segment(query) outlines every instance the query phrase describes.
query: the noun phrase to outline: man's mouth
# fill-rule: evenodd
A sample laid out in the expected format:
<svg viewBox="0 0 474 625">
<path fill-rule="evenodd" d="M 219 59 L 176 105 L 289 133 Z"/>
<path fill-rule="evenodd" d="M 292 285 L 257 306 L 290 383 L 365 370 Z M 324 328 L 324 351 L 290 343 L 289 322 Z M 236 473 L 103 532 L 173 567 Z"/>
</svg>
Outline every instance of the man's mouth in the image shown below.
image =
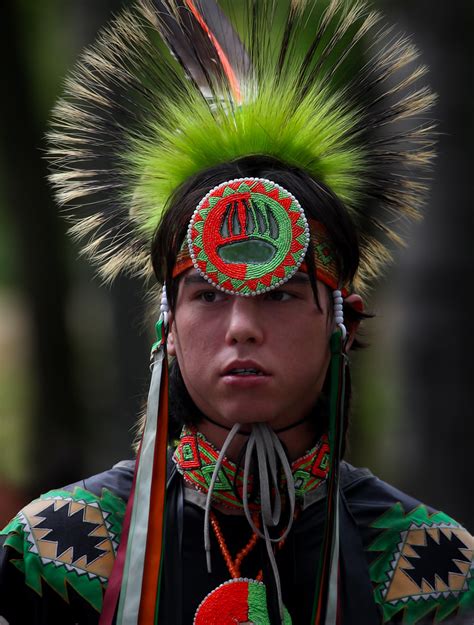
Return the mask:
<svg viewBox="0 0 474 625">
<path fill-rule="evenodd" d="M 256 375 L 261 376 L 265 375 L 262 371 L 257 369 L 251 368 L 235 368 L 230 370 L 224 375 L 230 375 L 247 376 Z"/>
<path fill-rule="evenodd" d="M 227 367 L 224 368 L 221 375 L 224 377 L 229 376 L 243 377 L 248 376 L 269 376 L 268 372 L 260 365 L 262 364 L 249 360 L 246 361 L 242 360 L 236 360 L 229 363 Z"/>
</svg>

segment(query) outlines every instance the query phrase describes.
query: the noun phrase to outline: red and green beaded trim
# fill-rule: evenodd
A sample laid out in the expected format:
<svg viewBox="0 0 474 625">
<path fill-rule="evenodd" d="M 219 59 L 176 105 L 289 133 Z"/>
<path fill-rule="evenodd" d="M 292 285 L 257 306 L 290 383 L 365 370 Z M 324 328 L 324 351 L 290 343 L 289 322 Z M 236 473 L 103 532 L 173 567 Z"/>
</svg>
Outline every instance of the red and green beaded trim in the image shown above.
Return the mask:
<svg viewBox="0 0 474 625">
<path fill-rule="evenodd" d="M 243 178 L 225 182 L 215 187 L 201 200 L 190 221 L 187 238 L 189 254 L 194 266 L 203 277 L 215 287 L 228 293 L 248 296 L 260 294 L 279 287 L 293 276 L 303 262 L 309 243 L 309 227 L 303 210 L 295 197 L 281 186 L 269 180 L 257 178 Z"/>
<path fill-rule="evenodd" d="M 173 459 L 186 482 L 202 492 L 207 493 L 216 464 L 219 452 L 203 435 L 194 428 L 185 427 L 173 456 Z M 312 449 L 306 454 L 292 463 L 292 469 L 295 485 L 296 496 L 300 498 L 316 489 L 324 481 L 329 470 L 329 447 L 327 438 L 325 434 Z M 213 501 L 231 508 L 244 509 L 241 498 L 243 491 L 243 469 L 237 470 L 237 466 L 232 461 L 225 457 L 219 471 L 212 495 Z M 252 481 L 250 478 L 248 487 L 249 493 L 252 494 Z M 249 505 L 251 509 L 258 509 L 258 503 Z"/>
</svg>

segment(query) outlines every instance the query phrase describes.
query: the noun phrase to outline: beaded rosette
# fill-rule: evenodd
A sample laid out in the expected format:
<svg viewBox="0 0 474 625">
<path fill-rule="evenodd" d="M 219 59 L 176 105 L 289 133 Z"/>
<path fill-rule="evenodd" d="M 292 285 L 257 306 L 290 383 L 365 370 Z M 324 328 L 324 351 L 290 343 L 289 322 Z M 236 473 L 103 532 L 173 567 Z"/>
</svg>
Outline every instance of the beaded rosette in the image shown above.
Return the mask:
<svg viewBox="0 0 474 625">
<path fill-rule="evenodd" d="M 226 581 L 208 594 L 199 606 L 196 612 L 193 625 L 234 625 L 238 623 L 254 623 L 260 625 L 270 625 L 266 604 L 266 588 L 262 582 L 246 578 L 239 578 Z M 288 611 L 284 607 L 284 620 L 283 625 L 291 625 L 292 621 Z"/>
<path fill-rule="evenodd" d="M 195 268 L 213 286 L 228 293 L 249 296 L 264 293 L 280 286 L 291 278 L 303 262 L 310 240 L 309 226 L 302 208 L 294 196 L 279 185 L 269 180 L 257 178 L 242 178 L 222 183 L 210 191 L 201 201 L 193 214 L 188 229 L 187 242 L 191 259 Z"/>
</svg>

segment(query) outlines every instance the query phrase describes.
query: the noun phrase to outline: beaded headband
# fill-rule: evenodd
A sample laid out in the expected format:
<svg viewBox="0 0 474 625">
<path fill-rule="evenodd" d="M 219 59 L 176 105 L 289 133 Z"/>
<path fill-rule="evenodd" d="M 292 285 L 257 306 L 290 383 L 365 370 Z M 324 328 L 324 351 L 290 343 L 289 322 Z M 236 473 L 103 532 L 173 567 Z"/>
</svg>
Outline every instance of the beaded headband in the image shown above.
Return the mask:
<svg viewBox="0 0 474 625">
<path fill-rule="evenodd" d="M 316 268 L 316 278 L 335 290 L 340 287 L 335 253 L 326 229 L 319 221 L 307 219 L 301 206 L 296 198 L 284 188 L 270 180 L 258 178 L 242 178 L 224 182 L 215 187 L 200 201 L 190 221 L 186 239 L 178 255 L 173 272 L 174 278 L 193 266 L 203 278 L 218 289 L 234 295 L 254 296 L 277 288 L 289 280 L 298 271 L 309 272 L 304 259 L 311 240 Z M 343 294 L 347 295 L 349 289 L 343 288 Z"/>
</svg>

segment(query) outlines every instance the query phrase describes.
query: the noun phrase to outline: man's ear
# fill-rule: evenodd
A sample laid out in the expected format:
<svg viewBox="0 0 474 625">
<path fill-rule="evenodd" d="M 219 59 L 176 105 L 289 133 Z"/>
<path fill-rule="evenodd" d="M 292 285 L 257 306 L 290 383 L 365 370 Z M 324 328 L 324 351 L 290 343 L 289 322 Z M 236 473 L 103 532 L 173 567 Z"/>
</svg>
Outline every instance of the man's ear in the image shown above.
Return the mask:
<svg viewBox="0 0 474 625">
<path fill-rule="evenodd" d="M 167 347 L 167 351 L 170 356 L 175 357 L 176 355 L 176 350 L 174 337 L 173 330 L 173 326 L 174 318 L 173 313 L 169 312 L 168 315 L 168 326 Z"/>
<path fill-rule="evenodd" d="M 349 351 L 355 338 L 356 333 L 358 329 L 360 322 L 359 320 L 352 320 L 346 319 L 345 323 L 348 335 L 346 346 L 346 351 Z M 350 306 L 355 310 L 360 313 L 364 313 L 364 304 L 362 298 L 356 294 L 352 294 L 345 298 L 344 301 L 345 306 Z"/>
</svg>

